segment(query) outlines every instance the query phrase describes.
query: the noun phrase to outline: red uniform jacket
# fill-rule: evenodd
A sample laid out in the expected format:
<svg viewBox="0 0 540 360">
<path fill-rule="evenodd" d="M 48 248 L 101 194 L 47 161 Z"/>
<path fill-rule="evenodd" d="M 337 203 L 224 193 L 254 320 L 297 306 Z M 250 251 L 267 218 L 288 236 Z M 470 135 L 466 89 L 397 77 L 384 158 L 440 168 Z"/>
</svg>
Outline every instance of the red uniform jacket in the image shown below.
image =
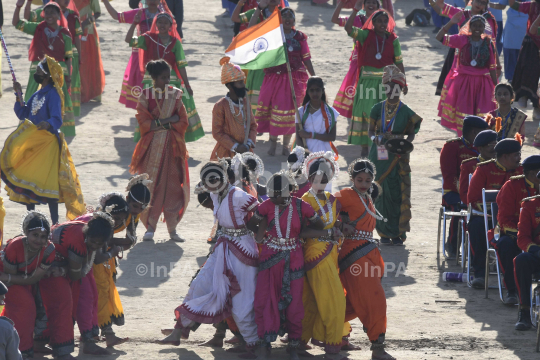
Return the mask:
<svg viewBox="0 0 540 360">
<path fill-rule="evenodd" d="M 474 173 L 478 163 L 486 161 L 480 156 L 464 160 L 463 161 L 460 168 L 459 186 L 459 190 L 460 198 L 463 204 L 467 204 L 467 194 L 469 186 L 469 175 Z"/>
<path fill-rule="evenodd" d="M 532 197 L 523 199 L 522 206 L 519 218 L 518 231 L 518 238 L 517 243 L 520 249 L 528 253 L 530 247 L 534 245 L 540 246 L 540 233 L 536 230 L 540 223 L 540 194 Z M 537 234 L 533 237 L 536 232 Z"/>
<path fill-rule="evenodd" d="M 467 201 L 471 204 L 473 209 L 483 211 L 482 206 L 482 189 L 491 190 L 498 190 L 513 176 L 523 174 L 523 169 L 520 165 L 517 169 L 511 170 L 507 170 L 499 163 L 494 159 L 485 162 L 479 163 L 471 179 L 469 186 L 467 197 Z"/>
<path fill-rule="evenodd" d="M 534 184 L 525 178 L 525 175 L 518 175 L 510 178 L 502 187 L 497 197 L 498 211 L 497 218 L 501 234 L 506 234 L 507 232 L 511 235 L 517 235 L 519 218 L 522 200 L 525 198 L 533 196 L 538 194 L 538 190 Z"/>
<path fill-rule="evenodd" d="M 463 160 L 476 157 L 479 155 L 475 147 L 474 147 L 462 137 L 447 140 L 440 153 L 440 163 L 441 171 L 444 183 L 443 188 L 445 194 L 451 191 L 459 193 L 460 167 Z"/>
</svg>

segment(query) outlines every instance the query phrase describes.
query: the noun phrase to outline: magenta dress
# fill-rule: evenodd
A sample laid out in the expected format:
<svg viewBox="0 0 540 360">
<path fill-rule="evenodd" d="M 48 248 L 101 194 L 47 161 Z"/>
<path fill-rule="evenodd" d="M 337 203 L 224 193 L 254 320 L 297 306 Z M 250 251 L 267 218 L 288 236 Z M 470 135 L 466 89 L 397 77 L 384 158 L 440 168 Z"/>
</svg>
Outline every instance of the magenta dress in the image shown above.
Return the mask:
<svg viewBox="0 0 540 360">
<path fill-rule="evenodd" d="M 124 74 L 119 102 L 129 108 L 136 109 L 138 101 L 138 95 L 140 95 L 140 89 L 142 89 L 142 85 L 144 74 L 140 69 L 139 52 L 139 48 L 132 48 L 132 53 Z M 142 15 L 140 24 L 137 27 L 137 32 L 139 36 L 150 30 L 152 25 L 153 19 L 159 12 L 154 14 L 150 13 L 148 9 L 144 9 Z M 118 21 L 121 23 L 133 23 L 135 16 L 141 9 L 135 9 L 124 12 L 118 12 Z"/>
<path fill-rule="evenodd" d="M 353 48 L 350 59 L 349 58 L 350 64 L 349 69 L 339 89 L 334 101 L 333 106 L 341 115 L 347 118 L 352 118 L 352 107 L 358 79 L 359 70 L 358 57 L 358 53 L 361 46 L 360 43 L 355 41 L 353 44 Z M 365 22 L 366 18 L 362 15 L 355 17 L 353 27 L 361 28 Z M 344 27 L 349 17 L 339 17 L 339 26 Z"/>
<path fill-rule="evenodd" d="M 268 133 L 272 136 L 295 134 L 295 113 L 296 109 L 292 97 L 290 84 L 286 63 L 278 66 L 264 69 L 265 74 L 259 95 L 259 100 L 255 118 L 258 124 L 258 133 Z M 307 35 L 297 30 L 292 30 L 295 32 L 292 39 L 287 39 L 288 56 L 292 74 L 294 89 L 298 106 L 301 104 L 305 95 L 307 83 L 309 76 L 303 62 L 312 58 L 311 57 L 307 41 Z"/>
<path fill-rule="evenodd" d="M 450 73 L 446 79 L 450 78 L 449 87 L 445 97 L 441 96 L 439 107 L 439 115 L 442 121 L 455 124 L 458 136 L 462 136 L 463 119 L 468 115 L 476 115 L 482 117 L 498 107 L 494 100 L 494 85 L 489 71 L 496 70 L 496 60 L 493 46 L 489 37 L 483 38 L 478 52 L 473 60 L 471 38 L 467 35 L 446 35 L 443 41 L 444 45 L 457 49 L 455 61 L 456 65 L 455 70 Z M 476 67 L 470 64 L 476 60 Z"/>
<path fill-rule="evenodd" d="M 291 197 L 292 216 L 289 236 L 285 244 L 277 246 L 273 243 L 281 244 L 279 240 L 275 225 L 275 206 L 270 199 L 259 205 L 254 216 L 260 219 L 266 217 L 268 221 L 268 227 L 264 244 L 260 247 L 259 258 L 259 271 L 257 277 L 255 296 L 255 321 L 257 325 L 259 338 L 268 343 L 274 342 L 278 335 L 289 334 L 289 341 L 300 341 L 302 333 L 302 320 L 304 316 L 303 299 L 303 289 L 304 259 L 302 246 L 299 236 L 304 220 L 314 221 L 318 216 L 309 204 L 296 197 Z M 282 235 L 285 239 L 287 232 L 287 223 L 289 212 L 289 206 L 280 212 L 279 223 Z"/>
<path fill-rule="evenodd" d="M 457 47 L 456 49 L 452 65 L 446 78 L 441 93 L 441 98 L 438 109 L 440 117 L 443 110 L 442 104 L 445 100 L 454 78 L 453 74 L 455 73 L 459 55 L 459 50 Z M 462 11 L 464 15 L 461 21 L 458 25 L 460 28 L 468 22 L 473 15 L 471 11 L 459 8 L 446 4 L 445 4 L 440 15 L 452 18 L 457 13 Z M 490 36 L 495 46 L 496 36 L 497 38 L 497 26 L 496 19 L 488 12 L 484 15 L 489 25 L 489 30 L 486 26 L 485 34 Z M 441 117 L 441 125 L 452 130 L 458 130 L 458 136 L 461 136 L 461 131 L 462 123 L 459 127 L 459 131 L 456 121 L 443 117 Z"/>
</svg>

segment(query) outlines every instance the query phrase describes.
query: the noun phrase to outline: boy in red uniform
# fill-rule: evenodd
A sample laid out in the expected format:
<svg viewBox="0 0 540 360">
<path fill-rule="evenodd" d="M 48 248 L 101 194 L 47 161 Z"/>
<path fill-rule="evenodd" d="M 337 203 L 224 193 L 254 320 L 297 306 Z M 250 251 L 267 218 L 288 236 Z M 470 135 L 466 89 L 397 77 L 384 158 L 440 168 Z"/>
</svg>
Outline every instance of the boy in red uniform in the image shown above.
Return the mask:
<svg viewBox="0 0 540 360">
<path fill-rule="evenodd" d="M 473 146 L 473 141 L 479 132 L 489 127 L 485 120 L 477 116 L 468 116 L 464 119 L 463 126 L 463 135 L 459 137 L 447 141 L 441 150 L 440 157 L 440 163 L 443 180 L 443 193 L 442 205 L 455 211 L 460 209 L 460 198 L 458 189 L 460 176 L 460 166 L 463 160 L 477 157 L 479 154 L 478 150 Z M 448 239 L 448 248 L 450 254 L 455 254 L 455 250 L 457 243 L 457 227 L 459 223 L 457 218 L 452 218 L 450 228 Z"/>
<path fill-rule="evenodd" d="M 497 251 L 501 267 L 504 274 L 504 281 L 507 292 L 505 303 L 510 304 L 516 304 L 518 302 L 514 277 L 514 270 L 513 259 L 522 252 L 517 243 L 518 223 L 522 199 L 533 196 L 538 194 L 540 180 L 536 176 L 540 168 L 540 155 L 534 155 L 526 158 L 522 163 L 524 174 L 512 177 L 502 187 L 497 197 L 498 212 L 497 217 L 500 230 L 500 236 L 498 241 L 492 240 L 491 242 Z"/>
<path fill-rule="evenodd" d="M 496 158 L 479 164 L 474 173 L 471 179 L 467 196 L 467 201 L 471 204 L 473 211 L 483 211 L 482 204 L 482 189 L 491 190 L 499 190 L 510 177 L 517 175 L 522 174 L 523 169 L 520 165 L 521 155 L 521 142 L 511 139 L 504 139 L 495 146 Z M 472 265 L 474 269 L 474 279 L 471 285 L 475 288 L 484 289 L 484 284 L 486 253 L 486 236 L 483 216 L 477 214 L 471 215 L 469 222 L 468 227 L 472 252 Z"/>
<path fill-rule="evenodd" d="M 497 155 L 494 149 L 497 142 L 497 133 L 492 130 L 483 130 L 476 136 L 473 145 L 479 150 L 479 156 L 474 158 L 470 158 L 463 161 L 460 168 L 459 190 L 460 198 L 463 204 L 468 205 L 467 200 L 467 195 L 469 184 L 469 175 L 473 174 L 478 164 L 492 159 Z"/>
<path fill-rule="evenodd" d="M 530 317 L 530 295 L 532 280 L 532 274 L 540 271 L 540 231 L 538 231 L 540 227 L 540 195 L 523 199 L 521 211 L 519 217 L 517 241 L 518 246 L 524 252 L 515 257 L 514 262 L 515 274 L 515 278 L 520 300 L 520 307 L 518 320 L 514 329 L 522 331 L 531 329 L 532 325 Z M 540 178 L 540 171 L 536 176 Z"/>
</svg>

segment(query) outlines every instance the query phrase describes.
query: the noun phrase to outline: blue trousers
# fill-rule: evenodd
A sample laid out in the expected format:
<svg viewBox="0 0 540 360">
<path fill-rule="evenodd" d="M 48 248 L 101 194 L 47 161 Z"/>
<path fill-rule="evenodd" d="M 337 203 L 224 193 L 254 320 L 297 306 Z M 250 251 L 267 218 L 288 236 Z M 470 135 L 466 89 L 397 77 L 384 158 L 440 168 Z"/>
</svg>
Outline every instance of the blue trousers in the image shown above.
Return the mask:
<svg viewBox="0 0 540 360">
<path fill-rule="evenodd" d="M 520 49 L 513 49 L 503 48 L 504 60 L 504 74 L 507 81 L 510 82 L 512 81 L 517 63 L 518 58 L 520 51 Z"/>
<path fill-rule="evenodd" d="M 498 27 L 497 31 L 496 46 L 498 54 L 500 55 L 503 50 L 502 36 L 503 34 L 503 26 L 504 26 L 502 21 L 497 21 L 497 27 Z"/>
</svg>

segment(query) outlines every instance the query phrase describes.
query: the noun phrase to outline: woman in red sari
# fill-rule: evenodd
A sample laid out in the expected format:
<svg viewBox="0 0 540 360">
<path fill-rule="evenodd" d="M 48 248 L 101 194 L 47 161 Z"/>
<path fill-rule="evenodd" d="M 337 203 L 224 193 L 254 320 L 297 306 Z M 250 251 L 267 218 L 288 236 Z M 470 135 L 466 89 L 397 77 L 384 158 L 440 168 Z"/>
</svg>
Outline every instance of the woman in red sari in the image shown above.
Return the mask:
<svg viewBox="0 0 540 360">
<path fill-rule="evenodd" d="M 4 315 L 13 320 L 16 329 L 20 337 L 19 348 L 24 357 L 33 357 L 34 349 L 34 326 L 36 322 L 36 298 L 39 293 L 46 312 L 51 330 L 50 343 L 53 350 L 53 355 L 58 359 L 75 359 L 70 354 L 74 349 L 74 341 L 73 326 L 71 317 L 72 301 L 69 290 L 69 284 L 56 281 L 45 281 L 44 276 L 52 273 L 52 280 L 63 273 L 57 268 L 51 273 L 49 269 L 55 258 L 55 247 L 48 239 L 50 231 L 50 225 L 45 215 L 36 211 L 29 211 L 22 222 L 22 235 L 9 240 L 3 252 L 3 259 L 0 263 L 0 280 L 10 287 L 5 299 Z M 36 338 L 40 335 L 36 330 Z"/>
<path fill-rule="evenodd" d="M 72 313 L 72 319 L 69 315 L 61 318 L 69 319 L 71 331 L 73 335 L 73 320 L 77 321 L 81 333 L 80 352 L 89 355 L 110 355 L 110 352 L 96 344 L 93 338 L 99 335 L 97 324 L 97 304 L 92 303 L 94 299 L 92 296 L 79 296 L 89 289 L 96 297 L 97 291 L 92 269 L 96 256 L 104 246 L 108 244 L 113 235 L 114 220 L 112 216 L 106 213 L 98 211 L 93 213 L 89 219 L 70 221 L 56 226 L 52 229 L 51 240 L 55 247 L 56 253 L 55 266 L 59 266 L 54 271 L 61 275 L 54 277 L 49 277 L 42 280 L 44 287 L 48 287 L 52 285 L 62 286 L 62 299 L 71 299 L 69 309 Z M 53 333 L 52 328 L 54 323 L 60 319 L 48 317 L 47 326 L 48 326 L 41 338 L 46 340 L 46 334 L 50 333 L 52 338 Z"/>
<path fill-rule="evenodd" d="M 181 242 L 185 241 L 176 233 L 176 227 L 184 214 L 189 202 L 189 177 L 187 160 L 189 156 L 184 138 L 188 123 L 187 113 L 182 101 L 182 91 L 169 85 L 171 69 L 169 64 L 164 60 L 156 60 L 148 62 L 146 69 L 154 81 L 154 86 L 143 91 L 139 98 L 136 117 L 140 128 L 141 138 L 135 149 L 130 167 L 130 173 L 147 173 L 153 182 L 148 187 L 152 195 L 149 208 L 141 214 L 141 219 L 147 230 L 142 240 L 152 240 L 159 218 L 163 212 L 171 240 Z"/>
<path fill-rule="evenodd" d="M 74 0 L 74 4 L 78 10 L 81 23 L 82 31 L 80 46 L 80 57 L 82 60 L 84 71 L 80 71 L 81 91 L 81 103 L 86 103 L 94 99 L 101 102 L 101 96 L 105 87 L 105 75 L 101 55 L 99 37 L 95 23 L 101 14 L 99 0 Z"/>
</svg>

